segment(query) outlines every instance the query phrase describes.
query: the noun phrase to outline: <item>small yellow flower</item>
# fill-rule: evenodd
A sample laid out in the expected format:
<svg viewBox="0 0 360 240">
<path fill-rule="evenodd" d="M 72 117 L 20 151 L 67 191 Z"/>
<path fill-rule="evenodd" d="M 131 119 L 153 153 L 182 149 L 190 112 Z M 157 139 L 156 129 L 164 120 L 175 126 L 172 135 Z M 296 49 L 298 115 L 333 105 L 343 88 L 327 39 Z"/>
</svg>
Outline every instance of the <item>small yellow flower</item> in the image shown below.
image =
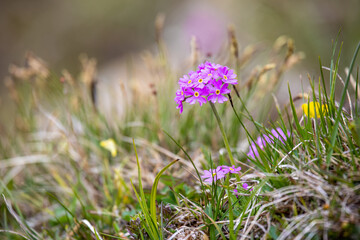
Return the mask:
<svg viewBox="0 0 360 240">
<path fill-rule="evenodd" d="M 315 118 L 315 114 L 317 118 L 320 118 L 320 114 L 322 113 L 323 115 L 327 112 L 327 108 L 326 104 L 322 104 L 321 108 L 321 113 L 320 111 L 320 104 L 319 102 L 315 102 L 311 101 L 311 102 L 303 104 L 302 107 L 303 111 L 306 116 L 310 116 L 310 118 Z"/>
<path fill-rule="evenodd" d="M 111 152 L 112 157 L 116 157 L 117 153 L 116 144 L 114 140 L 115 139 L 109 138 L 111 139 L 104 140 L 100 142 L 100 146 L 107 150 Z"/>
</svg>

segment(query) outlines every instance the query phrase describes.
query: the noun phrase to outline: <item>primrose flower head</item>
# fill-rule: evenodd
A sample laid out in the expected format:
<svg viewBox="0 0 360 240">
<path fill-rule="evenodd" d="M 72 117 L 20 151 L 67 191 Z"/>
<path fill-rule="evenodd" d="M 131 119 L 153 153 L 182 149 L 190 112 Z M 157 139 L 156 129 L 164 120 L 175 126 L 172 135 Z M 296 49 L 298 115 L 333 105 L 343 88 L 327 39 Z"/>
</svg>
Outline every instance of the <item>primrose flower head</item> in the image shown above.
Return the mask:
<svg viewBox="0 0 360 240">
<path fill-rule="evenodd" d="M 116 157 L 117 155 L 117 151 L 116 144 L 114 140 L 115 139 L 109 138 L 111 139 L 104 140 L 100 142 L 100 146 L 107 150 L 111 153 L 112 157 Z"/>
<path fill-rule="evenodd" d="M 327 105 L 323 103 L 320 110 L 320 104 L 319 102 L 315 102 L 311 101 L 311 102 L 303 104 L 302 103 L 302 108 L 305 115 L 310 117 L 311 118 L 320 118 L 322 113 L 324 115 L 327 111 Z"/>
<path fill-rule="evenodd" d="M 267 135 L 265 134 L 263 135 L 258 137 L 256 141 L 251 143 L 250 146 L 249 152 L 247 154 L 248 157 L 254 158 L 258 156 L 259 156 L 258 148 L 262 150 L 264 149 L 267 144 L 272 144 L 274 143 L 274 139 L 278 139 L 282 144 L 285 144 L 286 139 L 291 136 L 289 131 L 285 134 L 281 128 L 271 129 L 271 134 Z"/>
<path fill-rule="evenodd" d="M 197 102 L 201 105 L 206 103 L 210 101 L 214 103 L 216 102 L 223 103 L 229 99 L 224 95 L 230 94 L 231 90 L 229 88 L 230 84 L 231 85 L 237 84 L 236 74 L 230 69 L 226 66 L 221 66 L 223 65 L 207 62 L 206 62 L 199 65 L 196 72 L 192 71 L 178 80 L 179 88 L 176 93 L 175 102 L 178 104 L 177 108 L 180 109 L 181 114 L 183 110 L 183 102 L 186 102 L 190 104 L 194 104 Z"/>
</svg>

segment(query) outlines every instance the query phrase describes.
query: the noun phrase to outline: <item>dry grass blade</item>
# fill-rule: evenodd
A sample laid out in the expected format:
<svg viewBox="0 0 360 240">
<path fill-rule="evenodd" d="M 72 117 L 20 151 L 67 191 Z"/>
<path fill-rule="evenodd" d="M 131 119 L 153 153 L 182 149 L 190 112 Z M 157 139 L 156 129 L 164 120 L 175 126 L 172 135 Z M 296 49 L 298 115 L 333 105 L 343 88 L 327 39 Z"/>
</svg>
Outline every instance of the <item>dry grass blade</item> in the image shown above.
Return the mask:
<svg viewBox="0 0 360 240">
<path fill-rule="evenodd" d="M 7 201 L 4 194 L 2 194 L 4 202 L 5 202 L 7 208 L 10 213 L 15 219 L 25 233 L 30 237 L 34 239 L 38 239 L 39 238 L 39 234 L 35 231 L 33 229 L 29 229 L 23 222 L 18 215 L 13 209 L 10 202 Z"/>
<path fill-rule="evenodd" d="M 21 166 L 29 164 L 43 163 L 47 163 L 51 162 L 51 158 L 47 155 L 40 154 L 36 155 L 33 155 L 17 157 L 12 158 L 8 159 L 4 159 L 0 160 L 1 164 L 0 168 L 7 168 L 12 167 Z"/>
<path fill-rule="evenodd" d="M 99 240 L 103 240 L 103 239 L 95 228 L 96 227 L 93 227 L 89 221 L 85 219 L 84 219 L 80 221 L 82 222 L 80 223 L 84 223 L 96 237 Z"/>
</svg>

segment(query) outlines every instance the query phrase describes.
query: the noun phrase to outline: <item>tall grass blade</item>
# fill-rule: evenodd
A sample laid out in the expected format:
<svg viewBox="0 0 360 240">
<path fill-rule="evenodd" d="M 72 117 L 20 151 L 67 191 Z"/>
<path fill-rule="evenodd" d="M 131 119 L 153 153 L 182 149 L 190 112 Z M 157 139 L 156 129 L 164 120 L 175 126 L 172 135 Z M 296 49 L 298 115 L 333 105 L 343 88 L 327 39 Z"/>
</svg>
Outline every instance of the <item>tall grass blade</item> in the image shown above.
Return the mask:
<svg viewBox="0 0 360 240">
<path fill-rule="evenodd" d="M 192 159 L 189 155 L 179 143 L 168 133 L 164 130 L 163 131 L 177 146 L 182 150 L 189 160 L 193 166 L 200 181 L 201 186 L 203 187 L 203 182 L 199 173 L 196 166 L 195 165 Z"/>
<path fill-rule="evenodd" d="M 152 187 L 150 201 L 150 212 L 153 222 L 157 223 L 156 210 L 156 197 L 157 187 L 159 180 L 161 176 L 164 172 L 166 170 L 171 166 L 180 160 L 178 159 L 176 160 L 175 160 L 170 163 L 159 172 L 156 176 Z"/>
<path fill-rule="evenodd" d="M 333 49 L 331 60 L 330 69 L 330 102 L 333 103 L 334 101 L 335 91 L 336 73 L 335 71 L 334 73 L 334 60 L 336 49 L 337 44 L 340 33 L 340 31 L 339 31 L 334 44 Z"/>
<path fill-rule="evenodd" d="M 131 180 L 131 183 L 139 203 L 147 224 L 147 227 L 145 224 L 145 228 L 148 234 L 154 239 L 159 239 L 160 237 L 159 232 L 156 221 L 154 222 L 149 211 L 143 189 L 141 178 L 141 168 L 138 156 L 134 139 L 133 140 L 133 145 L 137 162 L 138 172 L 138 173 L 139 195 L 137 192 L 135 187 Z"/>
<path fill-rule="evenodd" d="M 342 91 L 340 103 L 338 109 L 336 113 L 336 119 L 334 125 L 332 129 L 331 137 L 330 141 L 330 145 L 328 149 L 327 157 L 326 159 L 327 164 L 328 168 L 330 164 L 330 159 L 332 155 L 338 131 L 338 128 L 342 113 L 342 108 L 344 104 L 347 88 L 350 81 L 351 72 L 352 72 L 357 56 L 358 53 L 360 49 L 360 42 L 359 42 L 356 49 L 349 68 L 349 72 L 345 81 L 345 83 L 344 87 Z"/>
</svg>

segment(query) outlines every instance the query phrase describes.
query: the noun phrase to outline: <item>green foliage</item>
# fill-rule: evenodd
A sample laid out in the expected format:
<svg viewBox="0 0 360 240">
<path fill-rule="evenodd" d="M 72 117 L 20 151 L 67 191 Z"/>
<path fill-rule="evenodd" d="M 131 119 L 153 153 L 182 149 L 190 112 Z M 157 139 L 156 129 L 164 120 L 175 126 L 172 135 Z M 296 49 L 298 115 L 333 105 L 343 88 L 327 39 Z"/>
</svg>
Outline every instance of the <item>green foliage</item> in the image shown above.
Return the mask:
<svg viewBox="0 0 360 240">
<path fill-rule="evenodd" d="M 133 142 L 136 158 L 138 170 L 139 195 L 135 187 L 132 183 L 132 185 L 134 190 L 142 211 L 142 215 L 145 220 L 145 229 L 151 239 L 163 239 L 162 227 L 158 220 L 156 210 L 156 200 L 157 188 L 160 178 L 164 171 L 177 162 L 179 160 L 175 160 L 162 169 L 156 176 L 151 190 L 151 194 L 149 202 L 149 206 L 148 206 L 143 189 L 142 185 L 141 176 L 141 169 L 136 149 L 135 142 Z"/>
<path fill-rule="evenodd" d="M 232 51 L 226 64 L 233 66 L 239 77 L 239 84 L 229 96 L 230 101 L 223 104 L 200 107 L 192 105 L 179 117 L 172 101 L 174 84 L 178 75 L 168 65 L 164 48 L 152 59 L 164 87 L 156 86 L 159 94 L 150 96 L 154 101 L 145 106 L 137 105 L 129 110 L 125 119 L 111 121 L 101 114 L 91 95 L 91 88 L 82 80 L 84 72 L 76 79 L 68 78 L 63 84 L 53 72 L 46 80 L 38 74 L 31 79 L 14 78 L 8 89 L 13 95 L 16 121 L 0 140 L 1 166 L 1 191 L 5 202 L 0 207 L 2 218 L 0 222 L 1 236 L 11 239 L 148 239 L 185 238 L 191 235 L 200 238 L 220 239 L 257 238 L 265 236 L 269 239 L 322 238 L 337 239 L 341 238 L 356 239 L 359 233 L 359 204 L 360 114 L 358 110 L 358 73 L 353 74 L 360 45 L 356 48 L 344 81 L 341 76 L 340 58 L 343 45 L 338 49 L 335 40 L 330 67 L 323 66 L 320 59 L 319 77 L 309 77 L 308 91 L 292 93 L 288 84 L 289 100 L 280 104 L 274 95 L 281 84 L 282 74 L 301 58 L 301 54 L 295 53 L 292 39 L 281 38 L 272 50 L 267 65 L 247 70 L 247 61 L 255 61 L 254 56 L 236 49 L 241 56 L 235 56 Z M 207 184 L 201 177 L 203 170 L 229 164 L 242 167 L 241 173 Z M 258 141 L 255 145 L 259 155 L 253 158 L 246 155 L 249 145 L 265 134 L 271 136 L 276 128 L 291 132 L 285 142 L 275 139 L 262 146 Z M 99 146 L 99 142 L 109 138 L 115 139 L 118 156 L 112 156 Z M 314 110 L 315 118 L 303 113 L 301 103 L 309 107 L 311 102 L 319 103 L 319 111 Z M 137 184 L 130 182 L 137 175 Z M 343 89 L 338 95 L 340 83 Z M 248 189 L 242 187 L 246 182 Z"/>
</svg>

